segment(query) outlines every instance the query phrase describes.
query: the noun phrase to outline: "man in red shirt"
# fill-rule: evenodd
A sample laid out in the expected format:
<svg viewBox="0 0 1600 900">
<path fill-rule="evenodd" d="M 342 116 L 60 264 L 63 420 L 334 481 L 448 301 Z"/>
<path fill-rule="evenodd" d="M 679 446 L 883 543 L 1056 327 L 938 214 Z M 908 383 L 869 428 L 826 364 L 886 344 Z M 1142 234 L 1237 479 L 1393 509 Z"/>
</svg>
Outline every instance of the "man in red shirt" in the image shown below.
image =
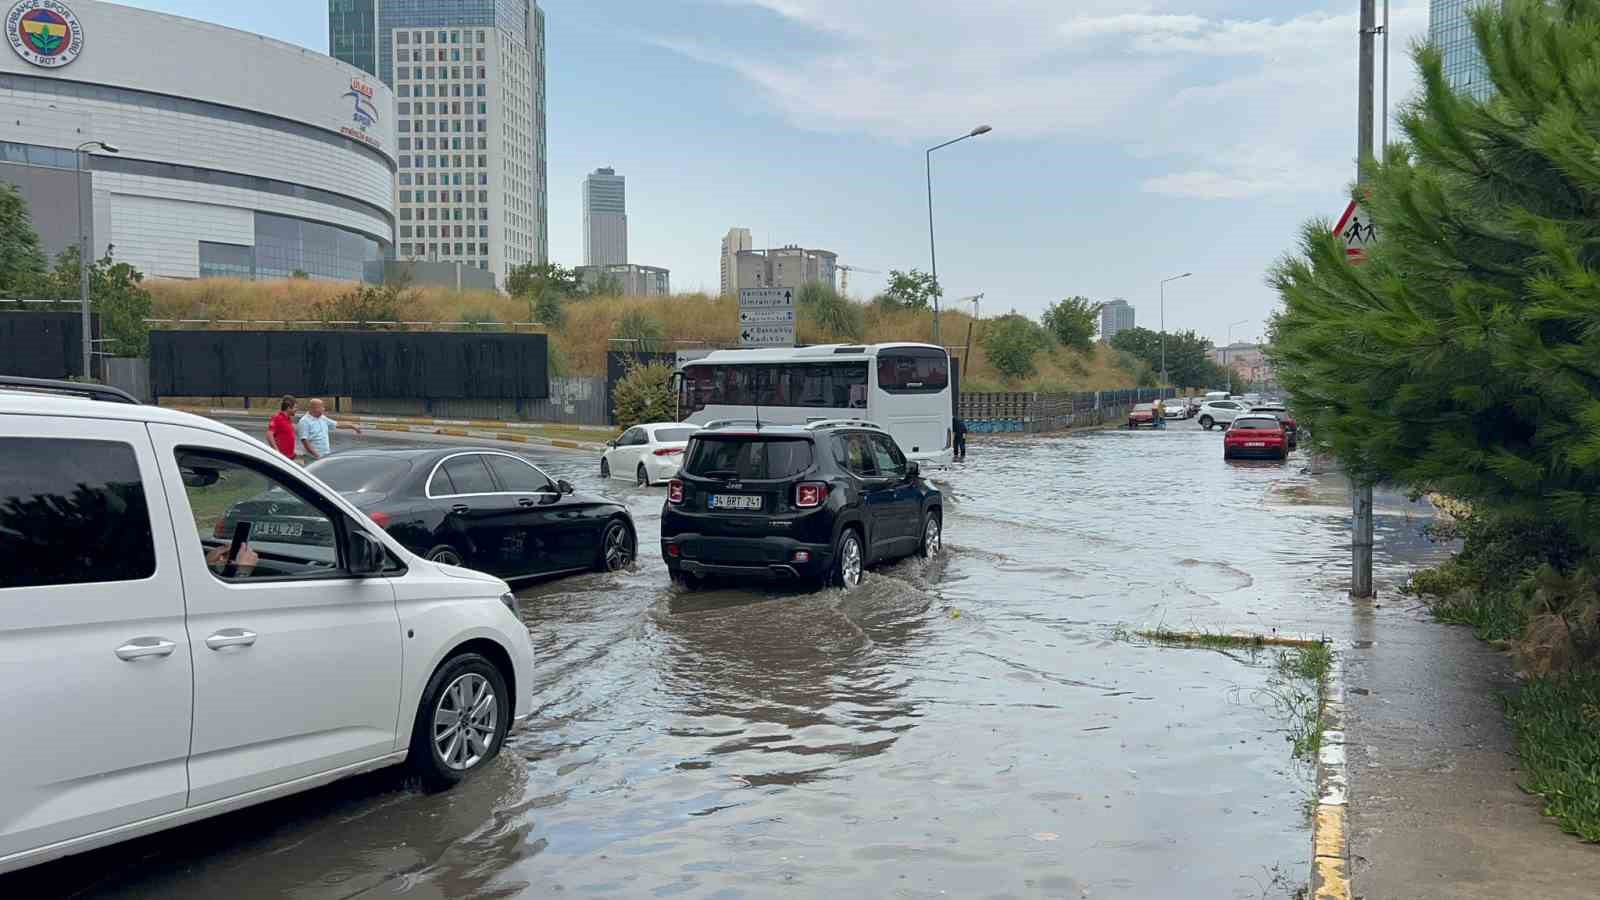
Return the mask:
<svg viewBox="0 0 1600 900">
<path fill-rule="evenodd" d="M 282 398 L 279 412 L 273 416 L 269 424 L 269 433 L 275 447 L 290 460 L 294 460 L 296 455 L 296 428 L 293 417 L 297 404 L 296 397 L 287 395 Z"/>
</svg>

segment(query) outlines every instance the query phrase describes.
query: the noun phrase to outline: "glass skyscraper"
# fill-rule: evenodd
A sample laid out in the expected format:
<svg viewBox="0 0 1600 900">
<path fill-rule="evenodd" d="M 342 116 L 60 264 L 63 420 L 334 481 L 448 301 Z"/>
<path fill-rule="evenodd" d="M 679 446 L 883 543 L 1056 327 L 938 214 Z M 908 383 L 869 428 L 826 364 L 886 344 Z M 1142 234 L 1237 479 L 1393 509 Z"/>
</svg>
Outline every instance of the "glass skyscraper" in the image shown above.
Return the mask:
<svg viewBox="0 0 1600 900">
<path fill-rule="evenodd" d="M 1482 99 L 1492 94 L 1494 89 L 1484 62 L 1475 41 L 1468 12 L 1473 9 L 1497 0 L 1430 0 L 1429 42 L 1442 52 L 1445 79 L 1457 91 Z"/>
<path fill-rule="evenodd" d="M 461 262 L 495 272 L 501 284 L 514 266 L 548 261 L 544 15 L 535 0 L 329 0 L 329 43 L 331 55 L 373 74 L 394 90 L 398 162 L 396 258 Z"/>
</svg>

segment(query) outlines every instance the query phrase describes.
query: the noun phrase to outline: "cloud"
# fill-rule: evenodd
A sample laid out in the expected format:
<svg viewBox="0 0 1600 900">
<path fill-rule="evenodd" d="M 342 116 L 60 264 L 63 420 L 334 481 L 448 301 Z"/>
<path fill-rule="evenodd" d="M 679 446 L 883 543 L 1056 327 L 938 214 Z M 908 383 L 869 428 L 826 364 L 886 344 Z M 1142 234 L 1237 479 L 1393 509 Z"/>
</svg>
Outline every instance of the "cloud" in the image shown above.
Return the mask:
<svg viewBox="0 0 1600 900">
<path fill-rule="evenodd" d="M 664 40 L 659 44 L 736 72 L 791 123 L 811 130 L 868 134 L 891 140 L 923 140 L 981 123 L 993 124 L 998 140 L 1054 137 L 1111 143 L 1156 171 L 1140 180 L 1145 192 L 1189 198 L 1234 199 L 1322 192 L 1353 174 L 1354 66 L 1357 17 L 1339 0 L 1313 0 L 1323 7 L 1276 18 L 1250 17 L 1251 0 L 1010 0 L 986 4 L 963 0 L 721 0 L 730 6 L 771 18 L 761 29 L 795 50 L 774 56 L 737 47 Z M 1406 39 L 1426 30 L 1427 0 L 1398 0 L 1391 14 L 1401 73 Z M 1410 76 L 1394 92 L 1403 97 Z"/>
</svg>

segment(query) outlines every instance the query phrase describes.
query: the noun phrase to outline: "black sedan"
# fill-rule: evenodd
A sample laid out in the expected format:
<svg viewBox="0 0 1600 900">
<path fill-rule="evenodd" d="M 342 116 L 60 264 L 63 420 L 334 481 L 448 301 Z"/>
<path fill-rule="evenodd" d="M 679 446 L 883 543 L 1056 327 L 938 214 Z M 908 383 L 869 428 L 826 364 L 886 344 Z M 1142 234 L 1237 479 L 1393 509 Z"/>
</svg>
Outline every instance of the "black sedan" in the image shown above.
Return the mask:
<svg viewBox="0 0 1600 900">
<path fill-rule="evenodd" d="M 554 480 L 527 460 L 508 452 L 478 448 L 442 448 L 436 449 L 360 450 L 341 453 L 313 463 L 307 470 L 337 490 L 412 551 L 431 561 L 481 570 L 511 581 L 584 570 L 614 571 L 631 565 L 636 555 L 636 529 L 624 505 L 601 497 L 578 494 L 568 482 Z M 264 515 L 255 527 L 275 527 Z"/>
</svg>

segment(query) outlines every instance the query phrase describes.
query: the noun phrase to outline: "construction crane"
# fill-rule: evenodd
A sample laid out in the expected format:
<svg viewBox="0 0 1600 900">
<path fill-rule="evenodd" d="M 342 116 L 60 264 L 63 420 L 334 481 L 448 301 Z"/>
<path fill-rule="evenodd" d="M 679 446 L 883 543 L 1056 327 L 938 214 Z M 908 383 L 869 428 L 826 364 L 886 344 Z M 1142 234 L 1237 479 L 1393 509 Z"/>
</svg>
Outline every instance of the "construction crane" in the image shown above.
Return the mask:
<svg viewBox="0 0 1600 900">
<path fill-rule="evenodd" d="M 840 264 L 836 264 L 834 267 L 842 273 L 840 292 L 842 294 L 848 294 L 848 286 L 849 276 L 851 272 L 858 272 L 872 274 L 884 274 L 882 271 Z"/>
</svg>

